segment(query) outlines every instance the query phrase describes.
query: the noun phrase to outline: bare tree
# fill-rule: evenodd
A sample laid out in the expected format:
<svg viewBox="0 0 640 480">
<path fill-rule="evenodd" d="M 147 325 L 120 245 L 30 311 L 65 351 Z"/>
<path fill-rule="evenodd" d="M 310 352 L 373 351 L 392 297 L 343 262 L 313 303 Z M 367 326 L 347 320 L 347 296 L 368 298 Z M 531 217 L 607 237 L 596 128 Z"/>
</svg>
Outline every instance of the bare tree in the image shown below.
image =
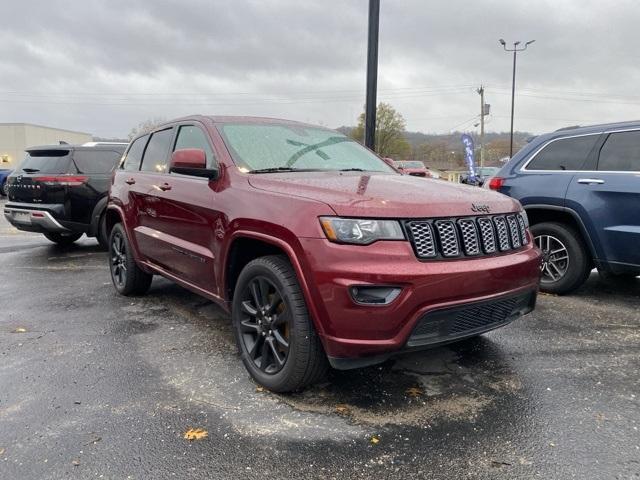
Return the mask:
<svg viewBox="0 0 640 480">
<path fill-rule="evenodd" d="M 165 122 L 167 120 L 159 116 L 158 117 L 150 118 L 140 122 L 137 126 L 133 127 L 128 135 L 129 141 L 130 141 L 135 137 L 141 134 L 147 133 L 155 129 L 159 125 Z"/>
</svg>

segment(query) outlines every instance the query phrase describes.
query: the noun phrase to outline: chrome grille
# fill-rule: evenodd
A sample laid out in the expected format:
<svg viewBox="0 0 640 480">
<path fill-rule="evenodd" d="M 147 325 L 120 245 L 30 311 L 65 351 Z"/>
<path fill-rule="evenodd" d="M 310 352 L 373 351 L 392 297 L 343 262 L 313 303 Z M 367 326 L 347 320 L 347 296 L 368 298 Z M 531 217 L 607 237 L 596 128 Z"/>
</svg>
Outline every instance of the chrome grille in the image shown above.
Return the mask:
<svg viewBox="0 0 640 480">
<path fill-rule="evenodd" d="M 506 219 L 502 216 L 498 216 L 493 218 L 494 223 L 496 228 L 498 241 L 498 246 L 500 251 L 505 251 L 510 249 L 509 235 L 507 230 Z"/>
<path fill-rule="evenodd" d="M 425 221 L 421 221 L 419 222 L 409 222 L 407 225 L 411 233 L 414 247 L 418 256 L 422 258 L 429 258 L 437 256 L 435 241 L 432 228 L 430 223 Z"/>
<path fill-rule="evenodd" d="M 479 226 L 482 242 L 483 249 L 485 253 L 489 254 L 497 252 L 497 247 L 495 233 L 492 222 L 490 218 L 479 218 L 477 221 Z"/>
<path fill-rule="evenodd" d="M 434 223 L 438 234 L 442 255 L 446 257 L 451 257 L 458 256 L 460 252 L 458 237 L 455 224 L 449 220 L 439 220 Z"/>
<path fill-rule="evenodd" d="M 472 219 L 461 219 L 457 221 L 461 233 L 462 247 L 465 254 L 471 256 L 480 254 L 480 245 L 477 231 L 476 222 Z"/>
<path fill-rule="evenodd" d="M 525 222 L 520 214 L 511 214 L 480 217 L 468 217 L 456 219 L 426 220 L 415 220 L 407 221 L 405 225 L 417 257 L 422 259 L 445 258 L 468 256 L 489 255 L 519 248 L 528 243 L 526 232 Z"/>
</svg>

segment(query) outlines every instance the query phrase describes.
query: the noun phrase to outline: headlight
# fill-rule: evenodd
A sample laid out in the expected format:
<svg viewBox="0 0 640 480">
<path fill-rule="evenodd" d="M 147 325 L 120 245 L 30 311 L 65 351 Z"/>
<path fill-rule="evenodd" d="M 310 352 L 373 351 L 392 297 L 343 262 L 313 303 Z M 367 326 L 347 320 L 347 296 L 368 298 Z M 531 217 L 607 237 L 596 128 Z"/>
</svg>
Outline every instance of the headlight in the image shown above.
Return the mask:
<svg viewBox="0 0 640 480">
<path fill-rule="evenodd" d="M 321 217 L 320 221 L 327 238 L 333 242 L 355 244 L 367 245 L 379 240 L 403 240 L 405 237 L 399 222 L 390 220 L 356 219 L 332 217 Z"/>
</svg>

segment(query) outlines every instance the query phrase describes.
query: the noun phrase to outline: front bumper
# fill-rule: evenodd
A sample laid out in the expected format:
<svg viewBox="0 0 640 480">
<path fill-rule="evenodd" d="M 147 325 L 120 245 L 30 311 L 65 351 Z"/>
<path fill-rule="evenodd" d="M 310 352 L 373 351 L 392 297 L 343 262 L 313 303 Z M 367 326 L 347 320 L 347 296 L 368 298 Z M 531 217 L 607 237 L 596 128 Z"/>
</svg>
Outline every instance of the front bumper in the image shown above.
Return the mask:
<svg viewBox="0 0 640 480">
<path fill-rule="evenodd" d="M 321 239 L 301 239 L 309 266 L 305 271 L 316 316 L 316 324 L 329 359 L 337 368 L 351 368 L 382 361 L 391 354 L 411 348 L 419 348 L 450 342 L 504 325 L 533 308 L 540 275 L 540 253 L 531 243 L 518 250 L 492 256 L 446 260 L 418 261 L 409 242 L 378 242 L 365 247 L 335 244 Z M 512 297 L 522 297 L 524 304 L 510 312 L 499 322 L 489 322 L 451 337 L 444 326 L 426 342 L 416 343 L 413 333 L 421 321 L 432 319 L 436 312 L 483 303 L 490 305 Z M 388 305 L 359 305 L 354 302 L 349 292 L 350 287 L 364 285 L 392 285 L 402 289 L 397 298 Z"/>
<path fill-rule="evenodd" d="M 29 206 L 7 204 L 4 209 L 4 216 L 13 226 L 20 230 L 41 233 L 47 232 L 64 233 L 70 232 L 70 230 L 62 225 L 59 221 L 55 219 L 51 213 L 45 209 L 29 207 Z"/>
</svg>

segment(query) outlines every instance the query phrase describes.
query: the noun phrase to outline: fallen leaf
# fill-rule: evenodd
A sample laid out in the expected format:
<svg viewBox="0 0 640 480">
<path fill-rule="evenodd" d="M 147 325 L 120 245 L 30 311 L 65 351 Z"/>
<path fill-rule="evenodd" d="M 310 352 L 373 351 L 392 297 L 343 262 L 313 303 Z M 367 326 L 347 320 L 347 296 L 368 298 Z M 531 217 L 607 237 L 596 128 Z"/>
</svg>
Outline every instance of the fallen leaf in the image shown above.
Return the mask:
<svg viewBox="0 0 640 480">
<path fill-rule="evenodd" d="M 260 386 L 257 386 L 255 390 L 257 392 L 261 393 L 265 391 L 264 387 Z"/>
<path fill-rule="evenodd" d="M 186 439 L 190 441 L 196 440 L 200 440 L 204 439 L 208 437 L 208 433 L 206 430 L 199 428 L 196 429 L 190 428 L 184 434 L 183 438 Z"/>
<path fill-rule="evenodd" d="M 25 333 L 27 332 L 26 328 L 20 327 L 18 327 L 11 332 L 14 333 Z"/>
<path fill-rule="evenodd" d="M 74 459 L 71 463 L 73 464 L 71 465 L 78 466 L 80 465 L 80 461 L 76 459 Z"/>
<path fill-rule="evenodd" d="M 350 409 L 348 405 L 344 404 L 337 404 L 335 408 L 335 411 L 340 414 L 346 414 L 350 413 Z"/>
<path fill-rule="evenodd" d="M 380 441 L 380 437 L 376 435 L 373 435 L 370 439 L 371 444 L 375 445 L 379 443 Z"/>
<path fill-rule="evenodd" d="M 424 393 L 422 389 L 422 388 L 416 386 L 406 389 L 405 392 L 406 394 L 411 397 L 418 397 L 423 395 Z"/>
<path fill-rule="evenodd" d="M 4 454 L 5 450 L 5 448 L 0 448 L 0 455 Z"/>
</svg>

